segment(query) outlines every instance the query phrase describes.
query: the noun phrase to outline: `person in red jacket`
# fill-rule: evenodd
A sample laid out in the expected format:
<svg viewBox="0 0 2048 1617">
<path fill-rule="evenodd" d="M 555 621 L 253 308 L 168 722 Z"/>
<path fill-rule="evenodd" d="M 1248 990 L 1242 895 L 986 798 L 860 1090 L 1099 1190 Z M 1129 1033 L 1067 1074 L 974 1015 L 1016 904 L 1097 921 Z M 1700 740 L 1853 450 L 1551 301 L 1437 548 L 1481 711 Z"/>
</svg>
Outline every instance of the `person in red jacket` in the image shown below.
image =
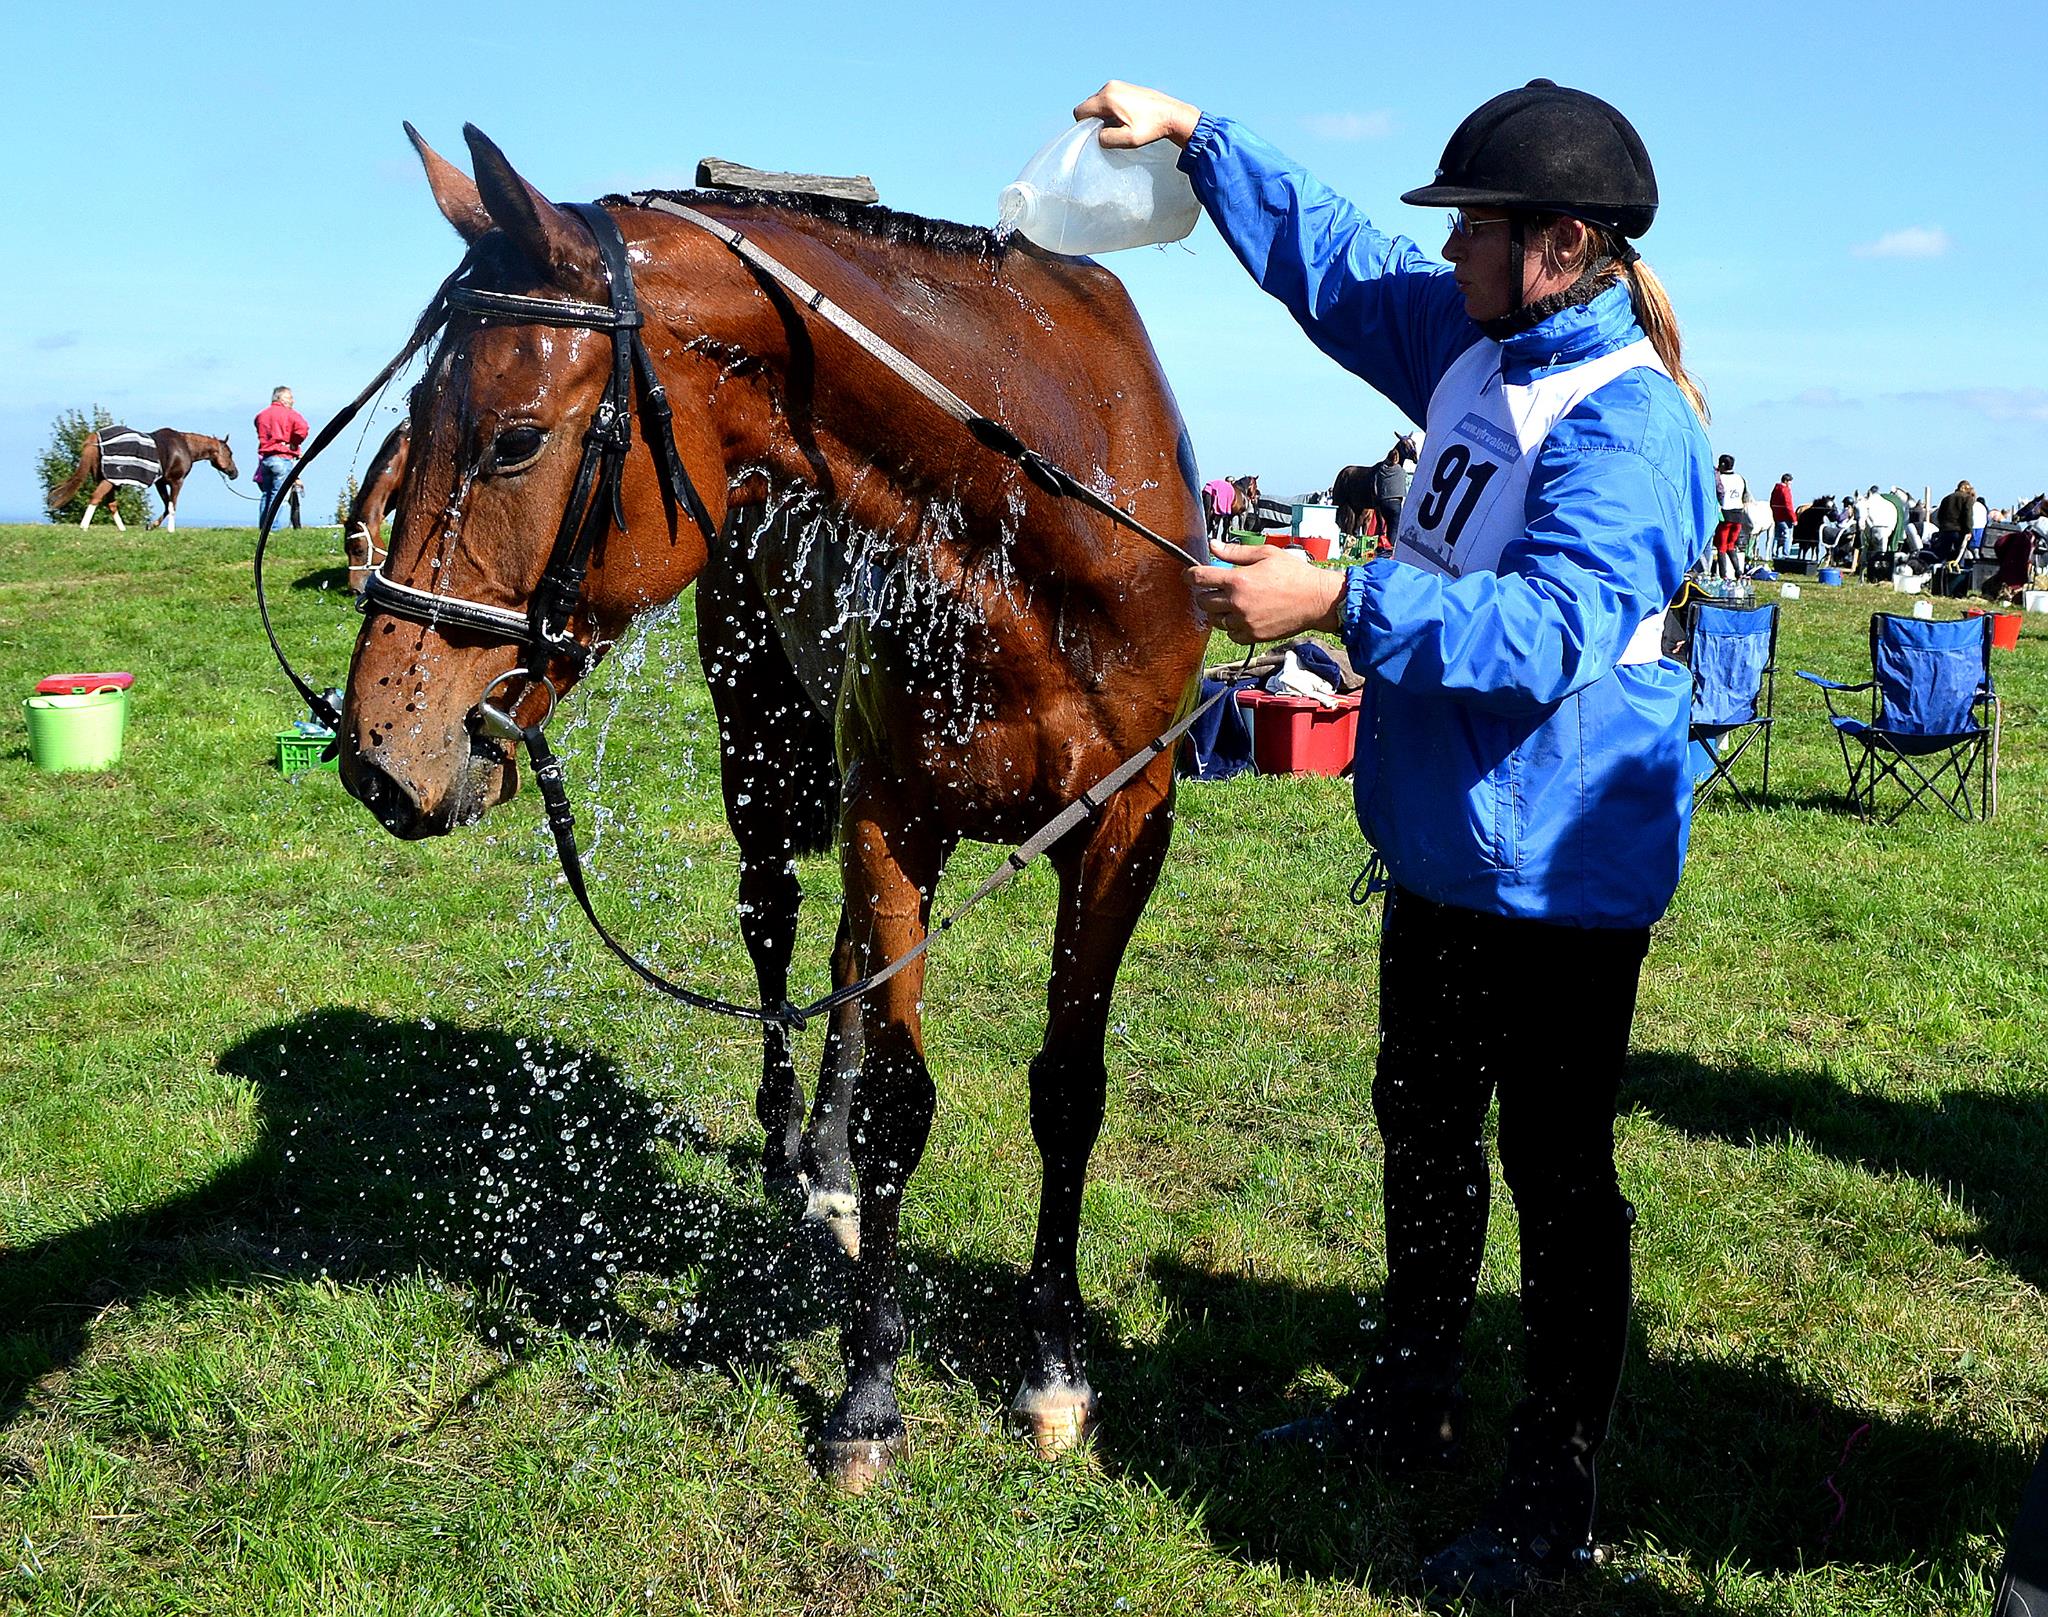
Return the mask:
<svg viewBox="0 0 2048 1617">
<path fill-rule="evenodd" d="M 1798 512 L 1792 489 L 1792 473 L 1786 472 L 1772 488 L 1769 501 L 1773 522 L 1772 545 L 1773 559 L 1790 554 Z"/>
<path fill-rule="evenodd" d="M 292 389 L 281 385 L 273 390 L 271 403 L 253 418 L 257 437 L 258 464 L 255 475 L 259 491 L 259 526 L 270 510 L 277 490 L 300 455 L 311 430 L 305 417 L 295 410 Z M 299 489 L 294 485 L 291 506 L 292 527 L 301 527 Z"/>
</svg>

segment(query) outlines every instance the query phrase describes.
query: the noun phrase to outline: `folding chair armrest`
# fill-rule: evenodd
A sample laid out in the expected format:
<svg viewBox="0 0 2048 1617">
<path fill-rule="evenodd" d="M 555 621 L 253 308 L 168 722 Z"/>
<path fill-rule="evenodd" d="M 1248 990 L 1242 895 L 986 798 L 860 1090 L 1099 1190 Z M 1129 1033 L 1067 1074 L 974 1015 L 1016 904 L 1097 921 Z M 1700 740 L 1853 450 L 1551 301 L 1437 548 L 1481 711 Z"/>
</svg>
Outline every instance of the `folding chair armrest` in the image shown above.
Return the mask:
<svg viewBox="0 0 2048 1617">
<path fill-rule="evenodd" d="M 1830 680 L 1809 671 L 1795 670 L 1797 676 L 1826 690 L 1849 693 L 1871 689 L 1875 681 L 1868 681 L 1852 684 L 1844 684 Z"/>
</svg>

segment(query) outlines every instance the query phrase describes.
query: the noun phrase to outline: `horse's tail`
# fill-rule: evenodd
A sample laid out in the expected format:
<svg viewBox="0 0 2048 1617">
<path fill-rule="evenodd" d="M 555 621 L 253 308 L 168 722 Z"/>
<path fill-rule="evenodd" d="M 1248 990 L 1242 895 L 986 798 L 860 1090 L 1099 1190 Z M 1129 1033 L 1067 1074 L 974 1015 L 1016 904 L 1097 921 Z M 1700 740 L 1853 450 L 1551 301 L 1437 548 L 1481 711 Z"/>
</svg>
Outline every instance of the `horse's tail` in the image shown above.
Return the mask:
<svg viewBox="0 0 2048 1617">
<path fill-rule="evenodd" d="M 89 481 L 97 483 L 101 462 L 101 452 L 97 431 L 87 435 L 83 443 L 79 463 L 72 476 L 46 495 L 46 509 L 53 511 L 60 509 Z"/>
</svg>

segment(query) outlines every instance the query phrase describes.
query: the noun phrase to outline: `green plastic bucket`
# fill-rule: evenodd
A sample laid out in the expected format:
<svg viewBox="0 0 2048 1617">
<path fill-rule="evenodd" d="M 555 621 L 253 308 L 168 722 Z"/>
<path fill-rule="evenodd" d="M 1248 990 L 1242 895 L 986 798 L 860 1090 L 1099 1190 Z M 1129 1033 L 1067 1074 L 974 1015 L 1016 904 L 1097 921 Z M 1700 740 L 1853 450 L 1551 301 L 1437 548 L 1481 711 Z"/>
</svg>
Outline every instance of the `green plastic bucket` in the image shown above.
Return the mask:
<svg viewBox="0 0 2048 1617">
<path fill-rule="evenodd" d="M 35 767 L 47 771 L 94 771 L 112 767 L 121 757 L 127 713 L 127 692 L 116 687 L 89 693 L 38 695 L 27 698 L 24 704 L 29 733 L 31 759 Z"/>
</svg>

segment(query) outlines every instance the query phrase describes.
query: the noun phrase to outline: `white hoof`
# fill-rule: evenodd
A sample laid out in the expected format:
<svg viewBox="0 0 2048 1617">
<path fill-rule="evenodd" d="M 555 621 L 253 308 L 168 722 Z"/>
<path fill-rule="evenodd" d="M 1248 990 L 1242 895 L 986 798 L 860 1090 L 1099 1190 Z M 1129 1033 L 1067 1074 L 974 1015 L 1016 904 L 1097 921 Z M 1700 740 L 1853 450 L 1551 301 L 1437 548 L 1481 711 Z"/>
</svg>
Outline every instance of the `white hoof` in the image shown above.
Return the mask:
<svg viewBox="0 0 2048 1617">
<path fill-rule="evenodd" d="M 1012 1421 L 1030 1437 L 1040 1457 L 1051 1458 L 1080 1448 L 1092 1433 L 1097 1419 L 1097 1401 L 1092 1389 L 1054 1387 L 1034 1390 L 1021 1387 L 1011 1406 Z"/>
<path fill-rule="evenodd" d="M 859 1255 L 859 1222 L 857 1197 L 851 1191 L 828 1191 L 813 1189 L 809 1194 L 804 1215 L 807 1222 L 823 1225 L 849 1258 L 857 1260 Z"/>
</svg>

